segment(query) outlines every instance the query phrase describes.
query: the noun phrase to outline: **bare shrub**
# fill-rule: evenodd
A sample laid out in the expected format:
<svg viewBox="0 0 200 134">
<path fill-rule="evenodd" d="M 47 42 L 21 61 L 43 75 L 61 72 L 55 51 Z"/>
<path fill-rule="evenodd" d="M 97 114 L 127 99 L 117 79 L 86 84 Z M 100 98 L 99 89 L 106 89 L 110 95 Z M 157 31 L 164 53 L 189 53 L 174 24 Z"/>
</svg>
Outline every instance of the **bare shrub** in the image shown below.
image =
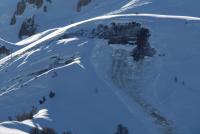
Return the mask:
<svg viewBox="0 0 200 134">
<path fill-rule="evenodd" d="M 16 115 L 16 120 L 18 121 L 22 121 L 30 119 L 33 119 L 34 114 L 38 113 L 37 112 L 37 108 L 33 107 L 32 106 L 32 110 L 29 112 L 25 112 L 21 114 Z"/>
<path fill-rule="evenodd" d="M 47 127 L 43 128 L 42 130 L 40 130 L 37 128 L 33 128 L 30 130 L 30 134 L 56 134 L 56 131 L 52 128 Z"/>
</svg>

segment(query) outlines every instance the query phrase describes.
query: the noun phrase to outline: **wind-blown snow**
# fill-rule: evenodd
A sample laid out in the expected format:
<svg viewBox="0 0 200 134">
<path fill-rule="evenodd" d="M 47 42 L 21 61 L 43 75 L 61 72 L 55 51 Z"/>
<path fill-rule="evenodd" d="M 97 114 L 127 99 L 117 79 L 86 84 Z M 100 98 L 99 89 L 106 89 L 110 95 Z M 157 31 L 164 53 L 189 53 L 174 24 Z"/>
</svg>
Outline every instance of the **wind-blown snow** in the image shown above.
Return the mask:
<svg viewBox="0 0 200 134">
<path fill-rule="evenodd" d="M 63 39 L 58 41 L 57 44 L 66 44 L 72 41 L 78 40 L 78 38 L 69 38 L 67 39 Z"/>
</svg>

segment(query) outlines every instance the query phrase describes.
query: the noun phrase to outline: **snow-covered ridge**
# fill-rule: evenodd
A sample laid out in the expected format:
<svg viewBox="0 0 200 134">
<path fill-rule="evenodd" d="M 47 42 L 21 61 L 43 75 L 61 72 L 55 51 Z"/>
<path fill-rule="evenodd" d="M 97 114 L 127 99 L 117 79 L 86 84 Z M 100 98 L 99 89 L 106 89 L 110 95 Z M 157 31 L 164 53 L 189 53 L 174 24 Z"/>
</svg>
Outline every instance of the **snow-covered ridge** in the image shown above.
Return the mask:
<svg viewBox="0 0 200 134">
<path fill-rule="evenodd" d="M 17 51 L 6 57 L 0 60 L 0 65 L 2 65 L 2 64 L 10 59 L 12 58 L 10 57 L 14 57 L 21 54 L 22 53 L 28 50 L 37 45 L 49 40 L 53 38 L 55 38 L 62 35 L 69 29 L 77 26 L 82 24 L 94 21 L 101 20 L 109 19 L 121 17 L 149 17 L 156 18 L 167 19 L 184 20 L 196 21 L 200 21 L 200 17 L 186 16 L 167 15 L 152 14 L 119 14 L 115 15 L 109 15 L 101 16 L 97 17 L 82 21 L 76 23 L 60 28 L 57 30 L 40 39 L 37 38 L 37 41 L 33 42 L 35 43 L 30 44 L 26 47 Z"/>
<path fill-rule="evenodd" d="M 32 128 L 31 127 L 35 128 L 36 127 L 42 129 L 37 122 L 37 120 L 49 120 L 48 115 L 48 110 L 44 109 L 43 109 L 39 111 L 38 112 L 38 113 L 34 115 L 32 120 L 25 120 L 21 122 L 17 121 L 9 121 L 0 123 L 0 133 L 7 134 L 28 134 L 28 133 L 18 129 L 19 126 L 28 127 Z"/>
<path fill-rule="evenodd" d="M 111 1 L 108 2 L 99 0 L 91 1 L 87 6 L 86 4 L 83 8 L 81 5 L 81 11 L 79 12 L 78 13 L 76 9 L 78 5 L 78 3 L 84 3 L 84 1 L 80 0 L 80 2 L 77 0 L 76 1 L 72 0 L 67 1 L 65 0 L 53 1 L 51 0 L 51 2 L 44 0 L 34 0 L 30 2 L 29 0 L 27 1 L 17 0 L 13 2 L 12 0 L 4 0 L 2 5 L 4 5 L 0 11 L 0 20 L 3 20 L 0 22 L 1 32 L 0 30 L 1 37 L 7 40 L 9 40 L 13 42 L 19 41 L 18 35 L 23 23 L 27 19 L 31 19 L 34 15 L 34 21 L 36 29 L 36 33 L 44 31 L 47 29 L 52 29 L 50 28 L 58 27 L 88 18 L 98 16 L 113 10 L 113 9 L 117 9 L 117 7 L 113 6 L 113 8 L 107 8 L 107 6 L 112 5 L 120 5 L 124 4 L 129 0 L 123 1 L 119 0 Z M 23 9 L 21 14 L 16 14 L 16 9 L 20 10 L 21 8 Z M 41 3 L 39 7 L 35 6 L 34 6 L 35 1 L 37 3 Z M 14 20 L 14 25 L 10 25 L 11 21 Z M 11 10 L 5 8 L 8 6 L 13 8 L 9 9 Z M 92 11 L 94 10 L 97 12 L 93 12 L 89 13 L 87 12 Z M 46 7 L 46 11 L 44 13 L 44 11 L 45 6 Z M 19 6 L 21 5 L 26 5 L 24 6 Z M 39 1 L 43 1 L 44 2 L 39 2 Z M 26 38 L 25 36 L 22 38 Z"/>
</svg>

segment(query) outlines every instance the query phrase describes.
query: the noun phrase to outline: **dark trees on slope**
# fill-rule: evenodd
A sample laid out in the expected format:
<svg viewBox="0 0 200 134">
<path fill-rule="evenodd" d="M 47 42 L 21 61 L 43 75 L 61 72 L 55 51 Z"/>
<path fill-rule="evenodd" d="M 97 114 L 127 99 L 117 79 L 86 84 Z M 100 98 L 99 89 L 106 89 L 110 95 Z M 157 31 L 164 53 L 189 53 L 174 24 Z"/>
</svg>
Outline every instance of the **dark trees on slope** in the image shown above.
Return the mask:
<svg viewBox="0 0 200 134">
<path fill-rule="evenodd" d="M 30 130 L 30 134 L 56 134 L 56 131 L 52 128 L 46 127 L 41 130 L 37 128 L 33 128 Z"/>
</svg>

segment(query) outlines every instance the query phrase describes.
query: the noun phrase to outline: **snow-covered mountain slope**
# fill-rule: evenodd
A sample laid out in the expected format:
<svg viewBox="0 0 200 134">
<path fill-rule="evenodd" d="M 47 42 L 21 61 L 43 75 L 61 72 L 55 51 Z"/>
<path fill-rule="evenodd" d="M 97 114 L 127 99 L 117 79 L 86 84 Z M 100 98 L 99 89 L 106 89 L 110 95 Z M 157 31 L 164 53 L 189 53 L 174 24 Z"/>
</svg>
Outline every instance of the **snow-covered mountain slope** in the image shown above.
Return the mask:
<svg viewBox="0 0 200 134">
<path fill-rule="evenodd" d="M 33 115 L 33 119 L 32 120 L 16 121 L 8 121 L 0 123 L 0 133 L 9 134 L 29 134 L 23 131 L 24 130 L 19 130 L 19 127 L 21 127 L 21 128 L 29 130 L 31 126 L 32 127 L 38 126 L 36 127 L 40 128 L 40 127 L 38 123 L 37 124 L 38 120 L 40 120 L 44 119 L 49 120 L 48 117 L 48 110 L 44 109 L 41 110 L 37 112 L 39 113 L 35 113 L 37 114 Z"/>
<path fill-rule="evenodd" d="M 109 134 L 116 133 L 118 124 L 122 124 L 130 133 L 143 134 L 198 134 L 200 131 L 199 127 L 200 121 L 198 120 L 200 110 L 198 107 L 200 103 L 199 94 L 200 96 L 199 83 L 199 58 L 200 42 L 199 38 L 200 32 L 200 20 L 197 10 L 197 0 L 187 1 L 163 1 L 131 0 L 133 1 L 115 0 L 106 1 L 98 0 L 92 0 L 91 3 L 81 9 L 78 13 L 75 8 L 78 1 L 68 1 L 60 0 L 49 3 L 47 13 L 32 7 L 27 9 L 23 15 L 17 18 L 17 23 L 35 14 L 37 22 L 40 26 L 37 34 L 16 43 L 11 43 L 3 39 L 5 39 L 13 42 L 18 40 L 16 35 L 11 35 L 11 33 L 17 33 L 20 23 L 10 27 L 4 15 L 12 12 L 5 7 L 15 7 L 16 3 L 12 2 L 8 0 L 4 0 L 0 11 L 2 20 L 0 23 L 0 34 L 3 38 L 0 43 L 8 47 L 12 47 L 13 51 L 7 56 L 0 60 L 0 121 L 5 123 L 0 123 L 0 132 L 4 133 L 29 133 L 30 127 L 50 127 L 55 129 L 60 134 L 66 131 L 79 134 L 85 133 L 92 134 Z M 149 29 L 151 34 L 149 41 L 150 46 L 156 50 L 156 54 L 138 61 L 135 61 L 132 54 L 136 47 L 128 42 L 116 44 L 116 40 L 124 42 L 121 36 L 112 35 L 112 38 L 100 33 L 95 31 L 100 25 L 104 25 L 104 30 L 111 27 L 105 28 L 106 25 L 111 26 L 120 24 L 126 30 L 125 24 L 129 24 L 133 21 L 145 28 Z M 40 119 L 35 122 L 35 118 L 21 123 L 16 121 L 4 122 L 7 120 L 15 120 L 15 116 L 31 110 L 34 105 L 38 110 L 44 109 L 48 109 L 48 117 Z M 108 42 L 113 42 L 113 37 L 115 42 L 108 45 Z M 63 12 L 65 8 L 68 12 Z M 64 3 L 68 3 L 66 7 Z M 184 11 L 188 8 L 188 12 Z M 121 134 L 129 134 L 125 132 Z M 126 35 L 129 33 L 122 33 Z"/>
<path fill-rule="evenodd" d="M 35 23 L 37 28 L 36 33 L 41 32 L 48 29 L 63 26 L 79 21 L 89 18 L 95 17 L 117 9 L 121 6 L 127 3 L 130 0 L 123 0 L 125 1 L 117 0 L 112 1 L 92 0 L 87 6 L 83 6 L 80 11 L 77 11 L 77 6 L 79 2 L 79 0 L 50 0 L 53 2 L 48 2 L 48 0 L 37 0 L 39 1 L 43 1 L 42 7 L 38 8 L 33 4 L 25 3 L 26 6 L 22 14 L 18 15 L 15 15 L 16 21 L 15 25 L 10 25 L 11 20 L 17 9 L 17 3 L 21 1 L 22 0 L 15 0 L 13 3 L 13 0 L 3 0 L 1 6 L 0 13 L 0 17 L 1 37 L 5 39 L 9 40 L 13 42 L 19 41 L 18 35 L 22 24 L 27 18 L 32 18 L 30 17 L 34 16 Z M 45 13 L 44 11 L 44 7 L 47 7 L 47 11 Z M 9 7 L 10 9 L 6 8 Z"/>
</svg>

